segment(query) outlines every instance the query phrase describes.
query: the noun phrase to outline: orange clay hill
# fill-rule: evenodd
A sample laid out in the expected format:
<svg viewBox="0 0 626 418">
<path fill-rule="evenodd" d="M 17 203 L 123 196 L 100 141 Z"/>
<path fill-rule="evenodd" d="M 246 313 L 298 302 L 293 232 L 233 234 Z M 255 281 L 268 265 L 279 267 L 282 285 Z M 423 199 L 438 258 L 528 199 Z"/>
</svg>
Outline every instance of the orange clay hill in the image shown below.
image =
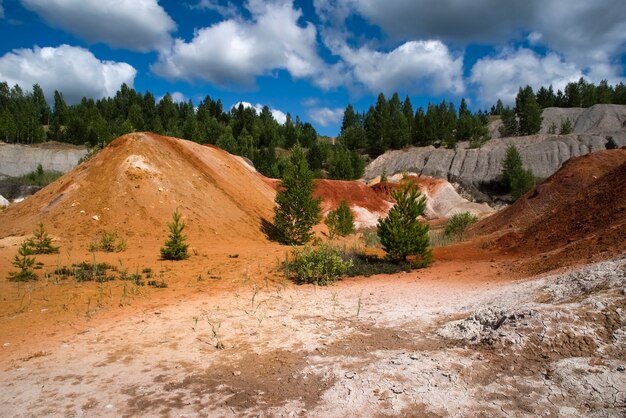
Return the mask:
<svg viewBox="0 0 626 418">
<path fill-rule="evenodd" d="M 245 165 L 241 160 L 217 148 L 204 146 L 188 141 L 146 133 L 133 133 L 118 138 L 94 157 L 26 200 L 0 213 L 0 237 L 27 235 L 42 221 L 50 233 L 64 240 L 71 239 L 73 245 L 81 245 L 93 239 L 97 231 L 114 230 L 127 238 L 129 247 L 149 241 L 158 246 L 166 239 L 168 232 L 167 226 L 175 209 L 180 211 L 187 225 L 186 234 L 191 242 L 213 242 L 217 245 L 235 242 L 267 242 L 261 227 L 263 220 L 272 220 L 275 191 Z M 155 251 L 159 248 L 148 248 Z"/>
<path fill-rule="evenodd" d="M 485 219 L 472 228 L 473 232 L 480 235 L 494 233 L 496 245 L 499 249 L 517 257 L 537 256 L 531 263 L 536 271 L 546 271 L 561 266 L 585 263 L 622 254 L 626 246 L 626 148 L 598 152 L 571 159 L 566 162 L 560 170 L 509 207 Z"/>
</svg>

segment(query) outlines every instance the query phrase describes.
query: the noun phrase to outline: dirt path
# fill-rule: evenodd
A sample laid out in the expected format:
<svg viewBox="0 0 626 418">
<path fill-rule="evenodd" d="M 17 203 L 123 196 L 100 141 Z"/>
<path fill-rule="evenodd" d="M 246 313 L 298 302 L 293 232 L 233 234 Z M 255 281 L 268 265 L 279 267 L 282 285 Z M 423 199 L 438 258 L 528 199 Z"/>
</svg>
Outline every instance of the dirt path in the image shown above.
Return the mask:
<svg viewBox="0 0 626 418">
<path fill-rule="evenodd" d="M 426 270 L 396 276 L 346 280 L 331 287 L 296 286 L 276 281 L 240 283 L 236 292 L 208 294 L 106 321 L 95 320 L 70 336 L 3 363 L 0 401 L 7 416 L 463 416 L 532 416 L 541 412 L 554 416 L 622 416 L 626 410 L 625 335 L 624 259 L 590 274 L 589 289 L 567 286 L 554 277 L 535 281 L 502 279 L 508 273 L 502 265 L 480 261 L 472 264 L 447 262 Z M 505 318 L 498 327 L 471 314 L 485 308 Z"/>
</svg>

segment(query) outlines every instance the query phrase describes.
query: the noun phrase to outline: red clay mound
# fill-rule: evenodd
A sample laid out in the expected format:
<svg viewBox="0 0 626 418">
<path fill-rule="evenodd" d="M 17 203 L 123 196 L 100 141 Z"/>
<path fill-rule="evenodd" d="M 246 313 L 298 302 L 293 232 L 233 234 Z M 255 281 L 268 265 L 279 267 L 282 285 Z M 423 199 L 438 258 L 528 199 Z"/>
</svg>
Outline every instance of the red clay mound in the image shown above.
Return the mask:
<svg viewBox="0 0 626 418">
<path fill-rule="evenodd" d="M 378 212 L 385 213 L 391 205 L 391 201 L 385 198 L 385 196 L 378 193 L 373 189 L 365 184 L 354 181 L 328 180 L 315 180 L 316 187 L 313 195 L 322 199 L 322 211 L 325 213 L 338 207 L 342 200 L 346 200 L 351 207 L 356 206 L 363 208 L 371 212 Z"/>
<path fill-rule="evenodd" d="M 159 237 L 158 242 L 167 236 L 167 223 L 171 221 L 171 213 L 178 208 L 187 224 L 186 234 L 193 240 L 212 240 L 217 243 L 246 240 L 251 241 L 266 241 L 261 229 L 262 219 L 271 220 L 273 213 L 274 190 L 230 154 L 213 147 L 204 147 L 193 142 L 146 133 L 135 133 L 118 138 L 97 155 L 25 201 L 0 213 L 0 237 L 29 234 L 38 222 L 43 221 L 52 234 L 79 242 L 91 241 L 99 230 L 117 230 L 131 241 Z"/>
<path fill-rule="evenodd" d="M 473 230 L 479 233 L 506 232 L 498 241 L 498 245 L 513 252 L 530 255 L 544 253 L 544 269 L 623 253 L 626 246 L 626 148 L 599 152 L 572 159 L 541 185 L 509 207 L 477 224 Z"/>
</svg>

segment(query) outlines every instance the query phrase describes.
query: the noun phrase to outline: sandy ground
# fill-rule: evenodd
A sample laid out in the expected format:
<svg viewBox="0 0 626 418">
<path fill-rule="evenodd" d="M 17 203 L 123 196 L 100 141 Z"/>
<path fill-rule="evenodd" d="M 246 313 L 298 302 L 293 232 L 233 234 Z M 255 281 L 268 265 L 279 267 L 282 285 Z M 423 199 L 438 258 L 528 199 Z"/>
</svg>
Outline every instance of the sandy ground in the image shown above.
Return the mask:
<svg viewBox="0 0 626 418">
<path fill-rule="evenodd" d="M 511 261 L 454 260 L 452 254 L 443 254 L 440 261 L 428 269 L 392 276 L 348 279 L 330 287 L 294 286 L 277 274 L 262 275 L 250 268 L 248 276 L 188 282 L 184 288 L 141 290 L 147 292 L 169 291 L 174 293 L 162 300 L 154 294 L 130 300 L 126 306 L 104 308 L 89 315 L 77 310 L 44 330 L 27 332 L 15 340 L 4 334 L 0 401 L 4 416 L 535 416 L 622 416 L 626 412 L 625 333 L 626 321 L 624 287 L 625 259 L 601 266 L 603 274 L 583 273 L 580 277 L 592 277 L 588 290 L 562 285 L 573 281 L 555 276 L 533 280 L 520 278 Z M 486 309 L 505 314 L 504 325 L 475 328 L 474 313 Z M 603 317 L 613 308 L 613 324 L 594 328 L 594 312 Z M 19 320 L 26 312 L 3 318 L 3 323 Z M 47 310 L 29 314 L 46 316 Z M 539 334 L 546 342 L 532 340 Z"/>
</svg>

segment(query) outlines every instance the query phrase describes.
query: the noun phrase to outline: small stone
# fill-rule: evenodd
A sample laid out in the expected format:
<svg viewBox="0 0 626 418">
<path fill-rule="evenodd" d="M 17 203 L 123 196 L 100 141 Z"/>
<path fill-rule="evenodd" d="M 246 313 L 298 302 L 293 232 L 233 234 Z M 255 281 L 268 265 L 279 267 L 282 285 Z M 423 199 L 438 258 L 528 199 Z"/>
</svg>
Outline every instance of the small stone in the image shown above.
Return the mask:
<svg viewBox="0 0 626 418">
<path fill-rule="evenodd" d="M 99 221 L 99 217 L 98 215 L 95 215 L 91 218 L 94 219 L 92 220 Z"/>
<path fill-rule="evenodd" d="M 233 375 L 235 376 L 239 376 L 241 375 L 241 371 L 233 371 Z"/>
<path fill-rule="evenodd" d="M 617 371 L 622 372 L 626 371 L 626 367 L 622 365 L 621 365 L 617 367 Z"/>
<path fill-rule="evenodd" d="M 391 391 L 395 394 L 400 394 L 404 393 L 405 389 L 402 385 L 399 384 L 395 384 L 391 387 Z"/>
<path fill-rule="evenodd" d="M 346 378 L 349 379 L 353 379 L 355 377 L 355 373 L 353 372 L 346 372 L 345 375 Z"/>
<path fill-rule="evenodd" d="M 85 211 L 84 210 L 80 210 L 81 215 L 82 214 L 85 214 Z"/>
</svg>

